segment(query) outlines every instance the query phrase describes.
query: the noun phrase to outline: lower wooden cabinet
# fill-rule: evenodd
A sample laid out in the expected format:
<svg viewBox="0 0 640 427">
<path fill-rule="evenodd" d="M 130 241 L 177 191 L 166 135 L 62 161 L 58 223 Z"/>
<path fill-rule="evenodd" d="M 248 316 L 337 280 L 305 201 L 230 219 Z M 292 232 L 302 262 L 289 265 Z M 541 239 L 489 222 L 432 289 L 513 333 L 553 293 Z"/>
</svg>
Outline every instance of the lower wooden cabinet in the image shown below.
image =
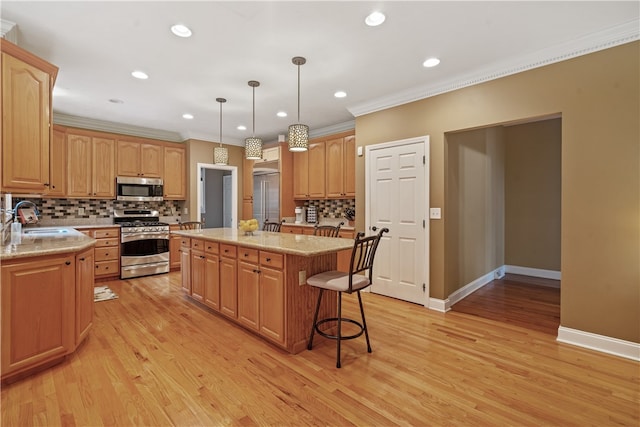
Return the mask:
<svg viewBox="0 0 640 427">
<path fill-rule="evenodd" d="M 63 360 L 66 355 L 73 352 L 89 332 L 93 322 L 94 247 L 78 253 L 55 255 L 4 261 L 1 268 L 1 359 L 0 363 L 2 380 L 27 373 Z"/>
<path fill-rule="evenodd" d="M 204 304 L 218 312 L 220 309 L 220 269 L 219 244 L 214 242 L 205 242 L 205 274 L 204 297 Z"/>
<path fill-rule="evenodd" d="M 113 278 L 119 278 L 120 274 L 120 231 L 119 227 L 89 228 L 78 227 L 77 229 L 83 233 L 95 239 L 96 239 L 95 252 L 95 267 L 94 276 L 95 280 L 107 280 Z"/>
<path fill-rule="evenodd" d="M 170 232 L 179 230 L 179 225 L 175 224 L 172 224 L 169 226 L 170 234 L 169 248 L 170 252 L 170 269 L 175 270 L 180 269 L 181 264 L 180 260 L 180 256 L 181 236 L 175 235 Z"/>
<path fill-rule="evenodd" d="M 180 255 L 181 265 L 181 279 L 182 287 L 183 291 L 189 295 L 191 295 L 191 290 L 192 286 L 191 281 L 191 239 L 185 237 L 181 237 Z"/>
<path fill-rule="evenodd" d="M 237 292 L 237 246 L 225 244 L 220 244 L 220 313 L 237 320 L 238 297 Z"/>
</svg>

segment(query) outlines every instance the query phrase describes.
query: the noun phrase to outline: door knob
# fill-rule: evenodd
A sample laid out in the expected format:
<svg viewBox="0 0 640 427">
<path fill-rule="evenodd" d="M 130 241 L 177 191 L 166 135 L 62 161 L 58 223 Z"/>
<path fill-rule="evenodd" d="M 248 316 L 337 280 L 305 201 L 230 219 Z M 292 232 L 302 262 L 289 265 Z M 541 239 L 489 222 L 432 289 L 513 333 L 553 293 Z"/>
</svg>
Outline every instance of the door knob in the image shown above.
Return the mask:
<svg viewBox="0 0 640 427">
<path fill-rule="evenodd" d="M 379 229 L 375 226 L 373 226 L 372 225 L 371 230 L 375 232 L 376 231 Z"/>
</svg>

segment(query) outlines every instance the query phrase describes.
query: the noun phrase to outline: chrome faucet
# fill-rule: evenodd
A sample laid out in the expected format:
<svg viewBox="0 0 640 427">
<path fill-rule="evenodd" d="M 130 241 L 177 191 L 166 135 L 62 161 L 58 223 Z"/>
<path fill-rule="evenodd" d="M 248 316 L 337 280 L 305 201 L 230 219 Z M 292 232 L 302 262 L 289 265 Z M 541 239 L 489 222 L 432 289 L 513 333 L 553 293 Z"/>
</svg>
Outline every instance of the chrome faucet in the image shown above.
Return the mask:
<svg viewBox="0 0 640 427">
<path fill-rule="evenodd" d="M 28 200 L 22 200 L 15 205 L 13 209 L 13 222 L 17 222 L 18 212 L 19 208 L 23 205 L 29 205 L 34 208 L 34 210 L 36 217 L 36 221 L 34 222 L 38 222 L 40 215 L 37 205 L 33 202 Z"/>
</svg>

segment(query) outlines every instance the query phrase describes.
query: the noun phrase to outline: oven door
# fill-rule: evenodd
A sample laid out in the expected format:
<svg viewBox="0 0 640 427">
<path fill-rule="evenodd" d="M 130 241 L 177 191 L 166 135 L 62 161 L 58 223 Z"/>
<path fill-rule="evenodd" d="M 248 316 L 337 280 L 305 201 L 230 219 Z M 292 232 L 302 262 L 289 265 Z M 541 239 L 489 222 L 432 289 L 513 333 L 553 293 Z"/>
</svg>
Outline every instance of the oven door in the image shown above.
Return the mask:
<svg viewBox="0 0 640 427">
<path fill-rule="evenodd" d="M 169 232 L 139 232 L 135 233 L 121 233 L 121 266 L 127 266 L 169 261 Z"/>
</svg>

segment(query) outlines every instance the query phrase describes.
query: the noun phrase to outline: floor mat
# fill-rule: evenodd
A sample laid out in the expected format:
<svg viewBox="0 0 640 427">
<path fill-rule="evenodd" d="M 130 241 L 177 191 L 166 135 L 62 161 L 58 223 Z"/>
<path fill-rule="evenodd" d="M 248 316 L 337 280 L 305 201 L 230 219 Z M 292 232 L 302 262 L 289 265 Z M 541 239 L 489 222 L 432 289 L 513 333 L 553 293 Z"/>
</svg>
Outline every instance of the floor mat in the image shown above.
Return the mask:
<svg viewBox="0 0 640 427">
<path fill-rule="evenodd" d="M 104 301 L 108 300 L 117 299 L 118 295 L 113 292 L 108 286 L 95 286 L 94 289 L 94 302 Z"/>
</svg>

